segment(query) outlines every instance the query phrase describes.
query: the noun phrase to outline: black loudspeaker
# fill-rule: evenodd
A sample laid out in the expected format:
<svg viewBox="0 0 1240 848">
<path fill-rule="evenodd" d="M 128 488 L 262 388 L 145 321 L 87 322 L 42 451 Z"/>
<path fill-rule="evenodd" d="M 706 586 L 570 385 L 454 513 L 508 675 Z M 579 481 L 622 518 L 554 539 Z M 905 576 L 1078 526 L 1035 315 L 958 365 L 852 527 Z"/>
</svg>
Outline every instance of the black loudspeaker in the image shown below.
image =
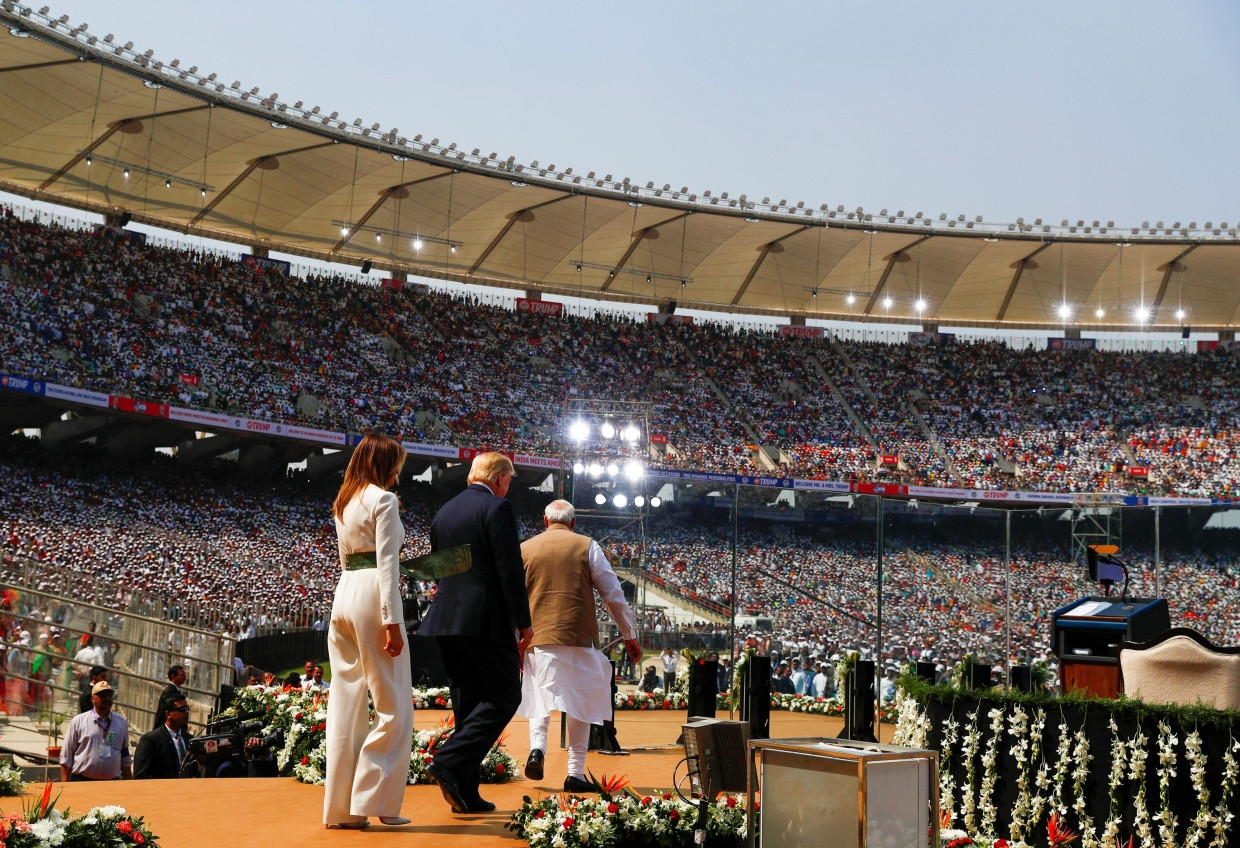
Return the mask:
<svg viewBox="0 0 1240 848">
<path fill-rule="evenodd" d="M 1187 326 L 1182 327 L 1181 335 L 1182 339 L 1189 339 L 1191 332 L 1191 327 Z"/>
<path fill-rule="evenodd" d="M 751 739 L 770 739 L 771 665 L 770 658 L 763 656 L 753 656 L 745 666 L 742 673 L 740 714 L 741 720 L 749 723 L 749 735 Z"/>
<path fill-rule="evenodd" d="M 123 228 L 129 224 L 132 219 L 132 215 L 129 211 L 125 211 L 120 216 L 118 220 L 118 226 Z"/>
<path fill-rule="evenodd" d="M 675 312 L 678 304 L 676 300 L 670 300 L 668 303 L 667 310 L 668 314 L 676 313 Z"/>
<path fill-rule="evenodd" d="M 361 273 L 364 275 L 368 274 L 371 272 L 373 265 L 371 260 L 365 260 L 361 267 Z"/>
<path fill-rule="evenodd" d="M 717 699 L 716 694 L 719 663 L 717 661 L 707 660 L 699 660 L 689 666 L 689 677 L 687 711 L 689 717 L 715 718 Z"/>
<path fill-rule="evenodd" d="M 936 668 L 936 664 L 932 662 L 917 661 L 916 666 L 916 675 L 932 685 L 936 683 L 937 677 Z"/>
<path fill-rule="evenodd" d="M 1031 670 L 1028 665 L 1013 665 L 1011 668 L 1011 690 L 1026 694 L 1032 694 L 1033 688 Z"/>
<path fill-rule="evenodd" d="M 992 678 L 993 667 L 987 664 L 974 664 L 969 667 L 969 679 L 968 684 L 971 688 L 980 689 L 989 689 L 993 685 Z"/>
<path fill-rule="evenodd" d="M 845 686 L 845 719 L 840 738 L 854 741 L 877 742 L 873 732 L 875 713 L 875 662 L 867 660 L 857 660 L 844 681 L 840 681 Z"/>
</svg>

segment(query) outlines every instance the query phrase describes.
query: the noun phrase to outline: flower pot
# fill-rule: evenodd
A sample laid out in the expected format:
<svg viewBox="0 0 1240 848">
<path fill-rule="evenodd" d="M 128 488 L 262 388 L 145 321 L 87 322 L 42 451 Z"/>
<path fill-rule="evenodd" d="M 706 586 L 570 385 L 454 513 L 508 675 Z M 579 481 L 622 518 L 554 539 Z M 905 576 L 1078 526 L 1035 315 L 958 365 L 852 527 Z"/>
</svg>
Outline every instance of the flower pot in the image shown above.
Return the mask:
<svg viewBox="0 0 1240 848">
<path fill-rule="evenodd" d="M 61 746 L 58 745 L 54 746 L 47 746 L 47 754 L 49 758 L 57 759 L 58 760 L 61 753 Z"/>
</svg>

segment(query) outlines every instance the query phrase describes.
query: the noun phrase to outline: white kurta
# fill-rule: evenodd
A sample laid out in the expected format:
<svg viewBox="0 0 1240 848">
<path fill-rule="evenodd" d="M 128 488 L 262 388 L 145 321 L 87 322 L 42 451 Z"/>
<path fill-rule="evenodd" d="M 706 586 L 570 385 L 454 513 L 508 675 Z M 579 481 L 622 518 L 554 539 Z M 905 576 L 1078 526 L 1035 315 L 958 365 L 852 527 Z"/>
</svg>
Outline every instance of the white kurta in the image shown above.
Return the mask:
<svg viewBox="0 0 1240 848">
<path fill-rule="evenodd" d="M 522 700 L 516 714 L 529 719 L 543 719 L 556 710 L 593 725 L 612 718 L 610 695 L 612 676 L 612 665 L 599 649 L 591 647 L 549 645 L 535 648 L 525 654 L 522 684 Z M 625 639 L 636 639 L 635 618 L 625 598 L 619 581 L 598 544 L 591 540 L 588 554 L 592 583 L 611 613 Z"/>
</svg>

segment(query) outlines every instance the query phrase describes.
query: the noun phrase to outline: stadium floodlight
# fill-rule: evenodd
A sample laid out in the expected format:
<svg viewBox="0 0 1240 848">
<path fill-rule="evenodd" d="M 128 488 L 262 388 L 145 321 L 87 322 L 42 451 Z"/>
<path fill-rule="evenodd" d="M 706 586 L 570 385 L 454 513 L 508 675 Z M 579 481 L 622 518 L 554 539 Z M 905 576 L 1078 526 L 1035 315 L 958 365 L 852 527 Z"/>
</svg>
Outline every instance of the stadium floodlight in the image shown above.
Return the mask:
<svg viewBox="0 0 1240 848">
<path fill-rule="evenodd" d="M 592 478 L 598 478 L 603 473 L 603 468 L 600 463 L 594 462 L 589 465 L 588 472 Z"/>
<path fill-rule="evenodd" d="M 1060 319 L 1066 321 L 1072 317 L 1072 307 L 1067 302 L 1063 302 L 1057 306 L 1057 314 Z"/>
<path fill-rule="evenodd" d="M 855 305 L 856 300 L 856 296 L 850 292 L 846 299 L 846 303 L 850 306 Z"/>
<path fill-rule="evenodd" d="M 641 464 L 634 460 L 629 460 L 624 467 L 624 474 L 627 479 L 634 482 L 641 479 L 644 475 L 644 470 Z"/>
<path fill-rule="evenodd" d="M 662 502 L 661 498 L 657 496 L 653 496 L 650 500 L 650 507 L 657 508 L 661 506 Z"/>
<path fill-rule="evenodd" d="M 893 299 L 889 296 L 884 298 L 883 304 L 884 308 L 890 310 L 894 303 Z"/>
<path fill-rule="evenodd" d="M 1181 308 L 1176 310 L 1175 317 L 1179 320 L 1183 320 L 1186 316 L 1185 310 Z"/>
<path fill-rule="evenodd" d="M 622 493 L 617 493 L 614 497 L 612 501 L 615 507 L 622 509 L 628 505 L 628 499 L 626 495 Z"/>
<path fill-rule="evenodd" d="M 919 314 L 925 311 L 927 307 L 927 302 L 922 298 L 918 298 L 914 305 L 915 309 Z"/>
<path fill-rule="evenodd" d="M 605 505 L 607 501 L 606 495 L 600 492 L 595 497 L 595 503 L 600 506 Z"/>
<path fill-rule="evenodd" d="M 640 431 L 634 424 L 630 423 L 621 431 L 621 437 L 624 441 L 631 442 L 636 442 L 640 437 Z"/>
<path fill-rule="evenodd" d="M 573 473 L 577 475 L 582 475 L 585 471 L 585 466 L 582 462 L 578 461 L 573 466 Z"/>
<path fill-rule="evenodd" d="M 604 421 L 600 428 L 600 432 L 603 438 L 610 439 L 616 435 L 616 429 L 610 421 Z"/>
<path fill-rule="evenodd" d="M 633 501 L 634 506 L 640 509 L 645 505 L 645 498 L 641 495 L 636 495 Z"/>
<path fill-rule="evenodd" d="M 588 438 L 590 429 L 588 423 L 581 419 L 576 419 L 571 424 L 569 428 L 569 436 L 576 441 L 583 441 Z"/>
<path fill-rule="evenodd" d="M 607 465 L 606 470 L 609 477 L 614 477 L 618 475 L 620 470 L 618 464 L 614 462 L 612 462 Z"/>
<path fill-rule="evenodd" d="M 1100 306 L 1096 309 L 1095 314 L 1097 318 L 1102 318 L 1105 314 L 1105 310 Z"/>
<path fill-rule="evenodd" d="M 414 238 L 412 245 L 415 252 L 420 252 L 423 248 L 424 244 L 421 238 Z"/>
<path fill-rule="evenodd" d="M 1137 323 L 1144 324 L 1150 320 L 1151 314 L 1151 310 L 1146 305 L 1140 305 L 1135 311 L 1134 316 Z"/>
</svg>

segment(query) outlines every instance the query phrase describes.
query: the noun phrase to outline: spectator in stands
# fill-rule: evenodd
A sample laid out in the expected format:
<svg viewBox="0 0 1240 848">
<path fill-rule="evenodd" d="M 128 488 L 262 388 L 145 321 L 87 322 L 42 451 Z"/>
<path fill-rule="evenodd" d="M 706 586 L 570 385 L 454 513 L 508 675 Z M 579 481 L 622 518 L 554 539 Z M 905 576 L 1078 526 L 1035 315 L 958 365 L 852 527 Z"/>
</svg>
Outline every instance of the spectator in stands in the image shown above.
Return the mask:
<svg viewBox="0 0 1240 848">
<path fill-rule="evenodd" d="M 99 665 L 94 665 L 88 671 L 88 686 L 86 691 L 82 692 L 79 698 L 78 709 L 79 714 L 91 710 L 93 705 L 92 695 L 93 687 L 100 682 L 106 682 L 108 677 L 108 670 L 105 666 Z"/>
</svg>

